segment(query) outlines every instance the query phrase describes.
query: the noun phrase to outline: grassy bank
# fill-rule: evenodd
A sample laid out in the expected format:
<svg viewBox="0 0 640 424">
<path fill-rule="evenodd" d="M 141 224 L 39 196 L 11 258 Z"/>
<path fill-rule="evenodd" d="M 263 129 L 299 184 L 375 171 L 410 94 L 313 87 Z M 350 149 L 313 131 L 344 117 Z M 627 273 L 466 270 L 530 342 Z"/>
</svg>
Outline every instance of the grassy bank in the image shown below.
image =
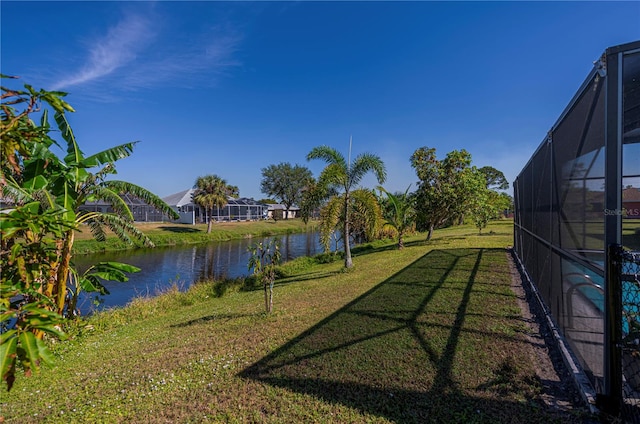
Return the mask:
<svg viewBox="0 0 640 424">
<path fill-rule="evenodd" d="M 231 292 L 218 299 L 213 284 L 198 284 L 188 293 L 174 292 L 154 299 L 138 300 L 128 307 L 98 314 L 76 329 L 73 340 L 56 345 L 57 367 L 30 378 L 19 378 L 10 394 L 2 393 L 0 410 L 7 423 L 225 422 L 288 423 L 296 422 L 349 423 L 531 423 L 570 422 L 575 417 L 559 416 L 545 408 L 539 400 L 541 385 L 530 361 L 532 353 L 514 293 L 505 247 L 512 243 L 511 222 L 492 223 L 482 237 L 470 226 L 437 231 L 432 242 L 424 242 L 424 234 L 409 238 L 403 251 L 394 250 L 392 243 L 379 243 L 356 250 L 354 270 L 344 272 L 340 261 L 322 264 L 304 257 L 287 265 L 275 289 L 275 313 L 265 316 L 261 290 Z"/>
<path fill-rule="evenodd" d="M 168 223 L 140 223 L 135 225 L 159 247 L 164 246 L 205 243 L 213 241 L 225 241 L 235 239 L 270 236 L 275 235 L 297 233 L 315 229 L 317 222 L 311 220 L 307 225 L 300 219 L 291 219 L 275 221 L 227 222 L 215 223 L 212 228 L 212 232 L 207 234 L 207 224 L 192 225 Z M 130 249 L 135 247 L 121 241 L 111 233 L 105 242 L 98 242 L 93 239 L 88 227 L 84 226 L 80 231 L 76 232 L 76 241 L 74 245 L 74 253 L 79 254 Z"/>
</svg>

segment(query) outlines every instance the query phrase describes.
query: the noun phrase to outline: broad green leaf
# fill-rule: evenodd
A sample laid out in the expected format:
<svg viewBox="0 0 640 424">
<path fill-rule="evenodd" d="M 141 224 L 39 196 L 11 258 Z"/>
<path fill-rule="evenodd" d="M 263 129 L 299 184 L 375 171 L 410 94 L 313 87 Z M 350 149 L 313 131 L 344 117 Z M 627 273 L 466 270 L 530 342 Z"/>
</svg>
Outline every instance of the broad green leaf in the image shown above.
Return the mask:
<svg viewBox="0 0 640 424">
<path fill-rule="evenodd" d="M 104 280 L 111 281 L 125 282 L 128 281 L 128 277 L 123 273 L 119 271 L 115 270 L 110 270 L 106 271 L 91 272 L 91 276 L 99 278 Z"/>
<path fill-rule="evenodd" d="M 17 338 L 16 336 L 17 330 L 8 330 L 0 335 L 0 345 L 4 345 L 4 344 L 8 343 L 11 338 Z"/>
<path fill-rule="evenodd" d="M 83 291 L 91 293 L 92 292 L 97 292 L 102 290 L 100 289 L 102 285 L 100 284 L 98 279 L 97 279 L 92 276 L 87 276 L 89 277 L 79 279 L 78 282 L 79 285 Z"/>
<path fill-rule="evenodd" d="M 118 262 L 101 262 L 94 265 L 94 268 L 99 268 L 106 267 L 111 268 L 125 272 L 139 272 L 141 269 L 135 266 L 129 264 Z"/>
<path fill-rule="evenodd" d="M 61 319 L 60 315 L 57 312 L 42 308 L 38 304 L 32 303 L 28 303 L 22 307 L 22 310 L 29 312 L 34 315 L 37 315 Z"/>
<path fill-rule="evenodd" d="M 23 186 L 28 189 L 33 191 L 34 190 L 38 190 L 42 189 L 47 186 L 48 182 L 48 180 L 42 175 L 37 175 L 32 179 L 24 182 Z"/>
<path fill-rule="evenodd" d="M 117 193 L 128 193 L 142 200 L 149 205 L 175 219 L 178 219 L 178 214 L 158 196 L 151 192 L 141 187 L 134 184 L 122 181 L 105 181 L 104 186 Z M 226 196 L 223 196 L 225 200 L 224 201 L 226 204 Z"/>
<path fill-rule="evenodd" d="M 54 324 L 50 322 L 48 323 L 43 322 L 39 324 L 30 326 L 34 329 L 38 329 L 47 333 L 55 336 L 62 340 L 67 339 L 67 334 L 55 327 L 58 323 Z"/>
<path fill-rule="evenodd" d="M 120 159 L 126 158 L 132 154 L 134 146 L 139 142 L 136 141 L 122 144 L 108 149 L 90 156 L 83 160 L 83 165 L 89 167 L 115 162 Z"/>
<path fill-rule="evenodd" d="M 0 216 L 0 229 L 2 236 L 2 238 L 6 240 L 13 237 L 15 233 L 21 229 L 16 226 L 13 220 L 8 219 L 4 216 Z M 22 247 L 18 245 L 14 245 L 14 249 L 16 246 L 19 250 Z"/>
<path fill-rule="evenodd" d="M 74 199 L 70 194 L 68 189 L 65 185 L 65 192 L 63 196 L 58 197 L 58 203 L 63 207 L 65 211 L 63 214 L 63 219 L 69 222 L 73 222 L 76 220 L 75 207 L 75 203 Z"/>
<path fill-rule="evenodd" d="M 36 342 L 38 350 L 38 354 L 39 356 L 46 365 L 51 366 L 53 365 L 55 360 L 54 357 L 49 349 L 48 349 L 43 340 L 37 339 L 36 338 Z"/>
<path fill-rule="evenodd" d="M 38 202 L 33 202 L 26 204 L 19 209 L 29 213 L 35 215 L 39 214 L 40 208 L 40 203 Z"/>
<path fill-rule="evenodd" d="M 79 163 L 84 159 L 83 154 L 78 145 L 72 130 L 68 122 L 64 113 L 56 112 L 54 117 L 63 138 L 67 143 L 67 155 L 64 159 L 64 163 Z"/>
<path fill-rule="evenodd" d="M 33 370 L 38 370 L 39 351 L 35 335 L 30 332 L 21 332 L 19 337 L 20 344 L 25 353 L 25 358 L 23 358 L 23 363 L 29 368 Z"/>
<path fill-rule="evenodd" d="M 46 131 L 47 131 L 50 129 L 50 125 L 48 119 L 48 110 L 46 109 L 44 109 L 42 113 L 40 126 Z"/>
<path fill-rule="evenodd" d="M 0 345 L 0 378 L 5 381 L 10 371 L 13 367 L 16 360 L 16 356 L 17 344 L 18 338 L 13 334 L 16 330 L 12 330 L 13 332 L 8 339 L 3 341 Z"/>
</svg>

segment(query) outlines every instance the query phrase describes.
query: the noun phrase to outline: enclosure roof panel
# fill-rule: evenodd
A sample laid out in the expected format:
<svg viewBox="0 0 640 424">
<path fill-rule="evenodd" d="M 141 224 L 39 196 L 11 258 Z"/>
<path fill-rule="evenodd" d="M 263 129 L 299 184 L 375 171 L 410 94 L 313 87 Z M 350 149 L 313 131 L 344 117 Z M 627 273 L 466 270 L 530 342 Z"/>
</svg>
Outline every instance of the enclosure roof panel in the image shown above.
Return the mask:
<svg viewBox="0 0 640 424">
<path fill-rule="evenodd" d="M 192 198 L 192 194 L 196 190 L 192 188 L 164 197 L 162 200 L 170 206 L 174 206 L 179 207 L 193 203 Z"/>
</svg>

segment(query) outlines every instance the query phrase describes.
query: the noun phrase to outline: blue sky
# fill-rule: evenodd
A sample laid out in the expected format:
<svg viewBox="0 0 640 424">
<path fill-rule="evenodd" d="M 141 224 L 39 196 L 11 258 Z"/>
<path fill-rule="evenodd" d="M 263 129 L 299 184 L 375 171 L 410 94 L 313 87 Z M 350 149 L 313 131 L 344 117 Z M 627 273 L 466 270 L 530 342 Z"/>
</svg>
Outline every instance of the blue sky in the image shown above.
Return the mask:
<svg viewBox="0 0 640 424">
<path fill-rule="evenodd" d="M 241 196 L 260 198 L 261 168 L 283 162 L 308 166 L 317 177 L 324 163 L 305 159 L 311 148 L 325 144 L 348 154 L 349 138 L 353 137 L 353 156 L 366 151 L 381 156 L 389 173 L 385 189 L 401 192 L 418 181 L 408 159 L 419 146 L 435 147 L 440 158 L 453 149 L 468 149 L 476 166 L 493 165 L 513 181 L 607 47 L 640 40 L 640 2 L 226 2 L 79 2 L 21 2 L 1 1 L 1 71 L 39 88 L 64 90 L 77 112 L 68 117 L 84 152 L 89 154 L 126 142 L 140 140 L 132 156 L 117 163 L 118 178 L 140 185 L 163 197 L 191 187 L 199 175 L 217 174 L 239 187 Z M 375 187 L 372 176 L 362 184 Z"/>
</svg>

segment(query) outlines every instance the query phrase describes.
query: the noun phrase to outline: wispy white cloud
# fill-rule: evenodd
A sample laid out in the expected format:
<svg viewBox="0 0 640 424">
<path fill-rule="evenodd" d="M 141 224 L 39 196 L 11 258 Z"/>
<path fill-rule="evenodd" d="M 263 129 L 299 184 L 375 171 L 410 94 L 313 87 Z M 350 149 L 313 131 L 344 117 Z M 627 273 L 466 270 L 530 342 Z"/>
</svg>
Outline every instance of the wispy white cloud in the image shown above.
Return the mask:
<svg viewBox="0 0 640 424">
<path fill-rule="evenodd" d="M 131 67 L 122 80 L 123 87 L 132 90 L 157 86 L 169 82 L 174 86 L 186 86 L 190 87 L 200 84 L 207 85 L 215 83 L 216 76 L 225 73 L 229 69 L 240 65 L 239 61 L 234 57 L 242 38 L 232 30 L 215 29 L 204 33 L 192 35 L 190 40 L 182 42 L 177 41 L 172 44 L 166 44 L 153 50 L 145 60 Z"/>
<path fill-rule="evenodd" d="M 63 89 L 95 81 L 110 75 L 135 60 L 139 52 L 149 45 L 155 36 L 148 19 L 139 15 L 128 15 L 116 25 L 108 30 L 105 36 L 93 41 L 89 48 L 87 62 L 80 70 L 54 84 L 54 89 Z"/>
<path fill-rule="evenodd" d="M 83 94 L 98 100 L 113 101 L 126 92 L 132 92 L 142 89 L 149 89 L 166 85 L 191 87 L 199 85 L 210 85 L 216 82 L 216 77 L 241 64 L 234 56 L 243 38 L 230 27 L 220 26 L 196 33 L 183 34 L 171 26 L 171 19 L 166 20 L 155 14 L 140 14 L 128 13 L 120 22 L 108 29 L 105 35 L 91 41 L 87 51 L 85 64 L 77 71 L 53 84 L 55 90 L 72 88 L 77 94 L 77 88 L 82 87 Z"/>
</svg>

